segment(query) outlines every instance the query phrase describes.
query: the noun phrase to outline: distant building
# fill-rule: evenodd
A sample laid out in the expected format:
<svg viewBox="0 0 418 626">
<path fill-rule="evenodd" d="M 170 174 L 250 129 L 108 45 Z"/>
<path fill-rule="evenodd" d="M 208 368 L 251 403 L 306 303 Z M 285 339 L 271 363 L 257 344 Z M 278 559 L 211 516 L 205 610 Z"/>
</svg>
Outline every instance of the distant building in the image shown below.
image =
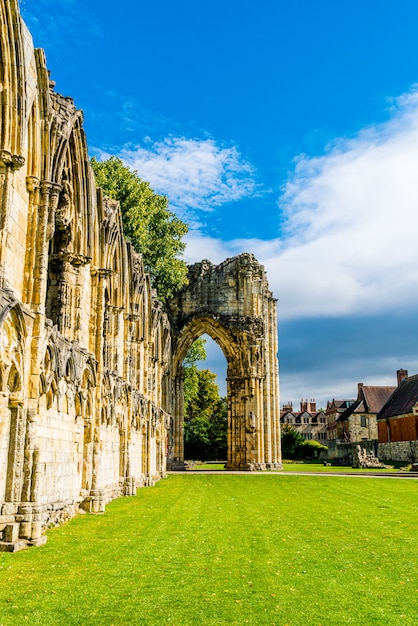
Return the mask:
<svg viewBox="0 0 418 626">
<path fill-rule="evenodd" d="M 328 459 L 335 463 L 356 465 L 357 461 L 359 446 L 361 451 L 372 456 L 380 456 L 380 447 L 378 450 L 378 435 L 377 416 L 397 388 L 396 386 L 371 386 L 358 383 L 357 400 L 332 401 L 327 404 L 327 426 L 330 439 L 328 443 Z M 398 385 L 407 374 L 407 370 L 398 370 L 397 379 Z"/>
<path fill-rule="evenodd" d="M 337 423 L 338 417 L 348 409 L 355 401 L 354 399 L 350 399 L 338 400 L 333 399 L 333 400 L 327 402 L 326 415 L 326 420 L 327 436 L 328 440 L 336 440 L 338 437 L 337 427 Z"/>
<path fill-rule="evenodd" d="M 337 439 L 341 439 L 345 442 L 358 443 L 369 441 L 374 441 L 377 443 L 378 436 L 377 425 L 377 415 L 395 390 L 396 386 L 366 386 L 362 383 L 358 383 L 358 393 L 357 400 L 353 403 L 341 414 L 337 417 Z"/>
<path fill-rule="evenodd" d="M 322 409 L 317 412 L 316 403 L 313 399 L 311 400 L 300 400 L 300 411 L 294 411 L 292 403 L 284 404 L 281 411 L 281 424 L 288 424 L 295 430 L 301 433 L 306 440 L 315 440 L 326 445 L 327 434 L 325 413 Z"/>
<path fill-rule="evenodd" d="M 408 377 L 407 370 L 398 370 L 398 386 L 383 407 L 377 416 L 378 436 L 378 446 L 379 458 L 386 460 L 393 460 L 409 462 L 415 462 L 418 457 L 418 374 Z"/>
</svg>

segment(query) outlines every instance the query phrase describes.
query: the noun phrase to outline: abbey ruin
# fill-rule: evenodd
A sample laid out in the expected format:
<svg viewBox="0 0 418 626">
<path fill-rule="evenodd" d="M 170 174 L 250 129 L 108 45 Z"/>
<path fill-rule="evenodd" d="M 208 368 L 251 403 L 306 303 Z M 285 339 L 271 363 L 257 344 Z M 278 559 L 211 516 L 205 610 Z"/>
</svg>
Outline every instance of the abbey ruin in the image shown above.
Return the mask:
<svg viewBox="0 0 418 626">
<path fill-rule="evenodd" d="M 148 485 L 166 475 L 167 470 L 184 468 L 182 360 L 193 341 L 206 332 L 218 342 L 227 359 L 228 431 L 227 469 L 261 470 L 281 467 L 278 380 L 276 303 L 269 289 L 263 267 L 249 254 L 243 254 L 216 266 L 206 261 L 189 267 L 189 283 L 164 312 L 143 268 L 142 259 L 124 239 L 119 206 L 97 189 L 89 162 L 81 110 L 77 110 L 72 99 L 56 93 L 50 79 L 43 50 L 33 48 L 32 38 L 21 18 L 17 0 L 0 0 L 1 27 L 0 244 L 0 549 L 12 551 L 45 542 L 44 528 L 73 516 L 80 508 L 92 512 L 103 511 L 106 503 L 117 496 L 135 494 L 137 487 Z"/>
</svg>

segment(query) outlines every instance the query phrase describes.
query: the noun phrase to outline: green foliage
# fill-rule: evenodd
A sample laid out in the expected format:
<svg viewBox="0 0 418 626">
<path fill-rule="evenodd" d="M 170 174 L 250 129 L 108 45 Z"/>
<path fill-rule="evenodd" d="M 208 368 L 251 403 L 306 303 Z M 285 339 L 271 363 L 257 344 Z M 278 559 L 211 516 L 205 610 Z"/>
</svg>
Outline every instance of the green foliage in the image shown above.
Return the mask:
<svg viewBox="0 0 418 626">
<path fill-rule="evenodd" d="M 283 458 L 295 459 L 299 457 L 299 453 L 305 441 L 302 435 L 297 431 L 291 428 L 291 426 L 287 424 L 282 425 L 281 432 L 281 436 L 282 454 Z"/>
<path fill-rule="evenodd" d="M 188 229 L 187 225 L 178 218 L 168 208 L 168 199 L 164 196 L 155 193 L 147 182 L 142 181 L 136 171 L 129 170 L 118 157 L 111 157 L 107 160 L 99 162 L 93 156 L 91 163 L 98 186 L 102 188 L 106 195 L 120 202 L 125 235 L 137 251 L 143 255 L 145 269 L 150 275 L 153 286 L 157 289 L 158 298 L 166 304 L 187 281 L 187 267 L 184 261 L 180 258 L 185 248 L 185 244 L 182 240 Z"/>
<path fill-rule="evenodd" d="M 216 383 L 216 374 L 207 369 L 199 370 L 196 363 L 206 360 L 205 339 L 199 338 L 192 345 L 183 361 L 184 375 L 185 445 L 185 454 L 187 459 L 222 459 L 226 458 L 227 436 L 227 406 L 226 399 L 220 397 L 218 385 Z"/>
<path fill-rule="evenodd" d="M 218 385 L 215 383 L 216 375 L 208 369 L 196 370 L 197 382 L 197 393 L 190 398 L 185 413 L 185 425 L 184 429 L 185 449 L 186 458 L 193 459 L 222 459 L 226 458 L 227 436 L 227 404 L 226 399 L 220 397 Z"/>
<path fill-rule="evenodd" d="M 200 361 L 204 361 L 207 357 L 205 346 L 206 340 L 201 337 L 194 342 L 186 354 L 183 363 L 183 367 L 188 368 L 194 366 Z"/>
<path fill-rule="evenodd" d="M 328 447 L 315 440 L 307 440 L 303 442 L 301 453 L 302 451 L 302 458 L 307 459 L 313 459 L 318 458 L 320 453 L 327 451 Z"/>
<path fill-rule="evenodd" d="M 301 433 L 291 428 L 290 424 L 284 424 L 281 429 L 282 453 L 283 458 L 292 459 L 313 459 L 318 458 L 320 452 L 327 450 L 327 446 L 323 445 L 319 442 L 314 440 L 305 440 Z"/>
<path fill-rule="evenodd" d="M 196 398 L 199 390 L 199 381 L 197 363 L 200 361 L 205 361 L 206 357 L 206 353 L 205 346 L 206 340 L 202 338 L 198 338 L 192 345 L 190 349 L 189 349 L 183 362 L 184 374 L 184 403 L 185 411 L 187 414 L 187 409 L 191 400 Z"/>
</svg>

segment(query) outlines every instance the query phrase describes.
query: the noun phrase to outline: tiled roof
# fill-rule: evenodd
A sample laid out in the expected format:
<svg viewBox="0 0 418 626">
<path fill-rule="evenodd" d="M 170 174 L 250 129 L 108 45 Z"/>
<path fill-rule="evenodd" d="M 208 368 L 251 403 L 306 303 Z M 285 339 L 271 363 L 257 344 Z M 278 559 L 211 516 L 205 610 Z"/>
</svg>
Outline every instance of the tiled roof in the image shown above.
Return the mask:
<svg viewBox="0 0 418 626">
<path fill-rule="evenodd" d="M 337 421 L 341 422 L 345 421 L 354 413 L 358 413 L 377 414 L 387 401 L 395 390 L 397 387 L 375 386 L 364 386 L 360 388 L 357 400 L 350 406 L 339 416 Z"/>
<path fill-rule="evenodd" d="M 364 399 L 369 413 L 377 414 L 382 408 L 392 395 L 396 388 L 395 386 L 363 386 L 361 390 Z"/>
<path fill-rule="evenodd" d="M 418 374 L 404 379 L 388 400 L 378 415 L 378 419 L 383 419 L 395 416 L 411 413 L 414 405 L 418 402 Z"/>
<path fill-rule="evenodd" d="M 357 399 L 357 400 L 342 413 L 338 416 L 337 421 L 340 422 L 346 421 L 349 417 L 351 415 L 352 415 L 362 402 L 362 401 Z"/>
</svg>

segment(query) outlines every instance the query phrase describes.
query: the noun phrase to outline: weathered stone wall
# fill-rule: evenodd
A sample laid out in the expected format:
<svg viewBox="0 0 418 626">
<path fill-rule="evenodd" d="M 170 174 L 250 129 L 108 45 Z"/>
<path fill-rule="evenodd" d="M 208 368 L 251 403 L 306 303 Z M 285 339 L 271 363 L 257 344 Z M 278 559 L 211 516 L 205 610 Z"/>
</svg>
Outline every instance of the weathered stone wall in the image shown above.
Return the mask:
<svg viewBox="0 0 418 626">
<path fill-rule="evenodd" d="M 278 384 L 276 303 L 269 290 L 264 270 L 252 255 L 244 254 L 217 267 L 204 263 L 191 267 L 190 284 L 173 304 L 170 323 L 154 293 L 140 257 L 124 239 L 119 204 L 102 196 L 90 168 L 81 115 L 71 99 L 56 93 L 49 76 L 43 51 L 33 49 L 31 37 L 20 17 L 17 0 L 0 0 L 0 429 L 0 549 L 14 550 L 43 542 L 42 529 L 74 515 L 81 508 L 98 513 L 112 497 L 134 494 L 137 486 L 150 485 L 165 475 L 168 449 L 171 462 L 183 460 L 182 422 L 183 412 L 182 361 L 191 343 L 205 331 L 214 336 L 228 359 L 228 464 L 230 468 L 259 469 L 281 466 Z"/>
<path fill-rule="evenodd" d="M 278 366 L 277 357 L 278 345 L 276 301 L 271 294 L 264 269 L 251 254 L 244 253 L 215 266 L 207 260 L 189 267 L 189 283 L 173 301 L 170 312 L 173 340 L 172 386 L 179 403 L 173 405 L 174 435 L 170 453 L 170 463 L 176 465 L 184 462 L 183 436 L 183 409 L 182 405 L 183 385 L 182 361 L 188 349 L 196 338 L 207 332 L 221 347 L 227 359 L 228 435 L 227 469 L 268 469 L 281 468 L 280 424 L 278 386 Z"/>
<path fill-rule="evenodd" d="M 169 322 L 154 294 L 140 258 L 124 240 L 119 205 L 105 198 L 97 190 L 89 163 L 81 115 L 71 99 L 57 94 L 48 73 L 43 50 L 34 50 L 31 37 L 20 17 L 16 0 L 0 0 L 1 55 L 0 214 L 0 537 L 3 549 L 17 549 L 23 542 L 42 543 L 41 530 L 49 524 L 72 516 L 81 506 L 89 510 L 102 510 L 106 502 L 117 495 L 134 493 L 137 486 L 151 484 L 166 473 L 165 448 L 170 420 L 163 396 L 163 379 L 168 367 L 171 341 Z"/>
<path fill-rule="evenodd" d="M 397 442 L 383 443 L 378 443 L 378 453 L 380 461 L 388 461 L 390 460 L 408 463 L 416 462 L 418 458 L 418 441 L 395 441 Z"/>
<path fill-rule="evenodd" d="M 349 418 L 349 430 L 351 442 L 360 442 L 376 440 L 378 439 L 377 422 L 376 415 L 372 414 L 364 414 L 352 413 Z M 365 418 L 366 426 L 361 426 L 362 418 L 363 417 Z"/>
</svg>

